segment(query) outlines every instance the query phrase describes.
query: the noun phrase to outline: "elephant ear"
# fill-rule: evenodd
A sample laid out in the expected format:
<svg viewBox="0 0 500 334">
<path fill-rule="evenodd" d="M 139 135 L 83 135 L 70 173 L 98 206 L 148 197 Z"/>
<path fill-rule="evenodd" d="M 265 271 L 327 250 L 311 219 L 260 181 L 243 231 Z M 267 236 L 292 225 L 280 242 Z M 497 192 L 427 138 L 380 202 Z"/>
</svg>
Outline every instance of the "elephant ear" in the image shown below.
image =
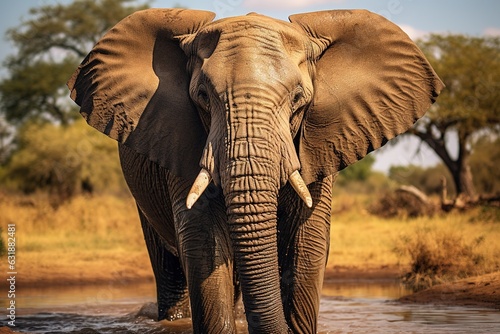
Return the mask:
<svg viewBox="0 0 500 334">
<path fill-rule="evenodd" d="M 299 150 L 302 169 L 301 173 L 307 184 L 337 172 L 361 159 L 371 151 L 380 147 L 392 138 L 406 131 L 422 116 L 435 100 L 444 86 L 420 50 L 399 27 L 382 17 L 364 10 L 342 11 L 338 10 L 294 15 L 289 18 L 292 23 L 300 26 L 312 41 L 313 49 L 313 61 L 317 61 L 314 82 L 315 95 L 309 110 L 307 110 L 303 124 Z"/>
<path fill-rule="evenodd" d="M 188 34 L 193 34 L 216 17 L 212 12 L 174 9 L 150 9 L 137 12 L 122 20 L 108 32 L 102 38 L 83 61 L 68 82 L 72 99 L 81 107 L 80 112 L 90 125 L 112 138 L 168 169 L 176 175 L 185 178 L 194 178 L 199 171 L 199 162 L 206 139 L 206 133 L 188 93 L 190 78 L 186 71 L 187 57 L 179 45 L 179 37 Z"/>
</svg>

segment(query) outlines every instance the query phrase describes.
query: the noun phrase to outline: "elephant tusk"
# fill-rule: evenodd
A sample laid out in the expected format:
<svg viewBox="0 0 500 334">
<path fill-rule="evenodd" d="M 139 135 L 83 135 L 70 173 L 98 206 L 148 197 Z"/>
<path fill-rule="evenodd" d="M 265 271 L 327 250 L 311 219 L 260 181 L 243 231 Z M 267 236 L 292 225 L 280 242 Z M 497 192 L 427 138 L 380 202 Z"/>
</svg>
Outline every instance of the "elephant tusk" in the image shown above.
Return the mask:
<svg viewBox="0 0 500 334">
<path fill-rule="evenodd" d="M 188 209 L 191 209 L 201 195 L 205 190 L 209 184 L 211 180 L 211 177 L 208 171 L 204 169 L 202 169 L 198 175 L 191 188 L 187 197 L 186 201 L 186 205 Z"/>
<path fill-rule="evenodd" d="M 313 201 L 309 191 L 307 187 L 298 170 L 296 170 L 290 175 L 289 180 L 290 183 L 301 199 L 306 203 L 307 207 L 311 208 L 313 204 Z"/>
</svg>

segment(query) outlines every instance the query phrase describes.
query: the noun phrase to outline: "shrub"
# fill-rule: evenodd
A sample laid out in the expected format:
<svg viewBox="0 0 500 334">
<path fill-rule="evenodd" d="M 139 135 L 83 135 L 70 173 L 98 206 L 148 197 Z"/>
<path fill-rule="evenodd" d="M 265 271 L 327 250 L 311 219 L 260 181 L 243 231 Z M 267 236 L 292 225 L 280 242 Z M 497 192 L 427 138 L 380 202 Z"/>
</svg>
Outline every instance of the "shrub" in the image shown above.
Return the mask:
<svg viewBox="0 0 500 334">
<path fill-rule="evenodd" d="M 411 185 L 416 187 L 428 195 L 435 194 L 441 194 L 442 188 L 442 177 L 446 177 L 447 191 L 452 197 L 455 193 L 452 177 L 447 168 L 442 163 L 435 166 L 427 168 L 413 165 L 405 166 L 394 166 L 389 169 L 389 178 L 401 185 Z"/>
<path fill-rule="evenodd" d="M 436 211 L 437 207 L 433 202 L 428 199 L 424 199 L 408 191 L 402 191 L 402 187 L 395 191 L 387 191 L 371 203 L 368 207 L 368 211 L 373 214 L 383 218 L 392 218 L 396 217 L 401 218 L 413 218 L 421 216 L 432 216 Z M 423 193 L 422 196 L 426 196 Z M 415 187 L 414 189 L 418 191 Z"/>
<path fill-rule="evenodd" d="M 348 186 L 350 182 L 361 181 L 366 181 L 372 173 L 372 167 L 375 162 L 375 157 L 371 154 L 366 156 L 362 159 L 356 163 L 349 166 L 341 171 L 340 170 L 339 176 L 336 182 L 340 186 Z"/>
<path fill-rule="evenodd" d="M 25 126 L 21 131 L 18 138 L 18 148 L 13 154 L 8 164 L 1 172 L 2 182 L 5 186 L 28 193 L 39 191 L 48 192 L 59 201 L 67 199 L 78 193 L 87 192 L 120 191 L 125 189 L 117 153 L 116 143 L 88 126 L 84 121 L 80 120 L 69 126 L 59 126 L 51 124 L 32 123 Z"/>
<path fill-rule="evenodd" d="M 470 242 L 466 242 L 463 235 L 455 231 L 446 229 L 442 230 L 434 228 L 435 229 L 423 229 L 417 230 L 415 234 L 402 236 L 393 250 L 401 258 L 409 257 L 411 270 L 403 276 L 403 283 L 415 291 L 421 290 L 437 284 L 479 274 L 483 274 L 485 270 L 483 264 L 485 258 L 477 249 L 485 240 L 484 236 L 480 236 Z"/>
</svg>

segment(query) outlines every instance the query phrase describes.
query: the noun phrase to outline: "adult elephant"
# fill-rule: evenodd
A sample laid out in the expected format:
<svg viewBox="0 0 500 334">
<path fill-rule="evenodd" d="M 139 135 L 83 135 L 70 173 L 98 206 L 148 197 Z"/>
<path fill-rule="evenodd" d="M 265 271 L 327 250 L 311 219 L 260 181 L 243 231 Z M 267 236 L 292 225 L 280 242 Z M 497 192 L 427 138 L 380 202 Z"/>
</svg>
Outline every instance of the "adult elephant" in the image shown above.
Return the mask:
<svg viewBox="0 0 500 334">
<path fill-rule="evenodd" d="M 137 204 L 157 284 L 159 319 L 174 319 L 185 315 L 189 303 L 195 333 L 230 333 L 235 331 L 234 302 L 240 288 L 250 333 L 312 333 L 316 331 L 321 286 L 329 245 L 329 228 L 332 184 L 337 172 L 406 130 L 431 106 L 443 85 L 417 47 L 398 27 L 381 17 L 366 11 L 330 11 L 293 15 L 290 23 L 255 14 L 212 21 L 215 14 L 203 11 L 172 9 L 152 9 L 138 12 L 122 20 L 101 39 L 69 80 L 71 94 L 89 124 L 118 142 L 123 172 Z"/>
</svg>

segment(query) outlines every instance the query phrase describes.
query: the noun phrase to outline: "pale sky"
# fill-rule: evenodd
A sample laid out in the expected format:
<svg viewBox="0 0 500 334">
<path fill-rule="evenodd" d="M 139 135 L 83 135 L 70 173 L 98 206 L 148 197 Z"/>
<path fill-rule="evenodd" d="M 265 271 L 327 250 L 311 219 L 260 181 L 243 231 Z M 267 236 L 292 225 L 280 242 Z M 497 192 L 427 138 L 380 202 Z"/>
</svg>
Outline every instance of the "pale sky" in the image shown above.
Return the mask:
<svg viewBox="0 0 500 334">
<path fill-rule="evenodd" d="M 194 9 L 201 9 L 215 12 L 218 18 L 247 14 L 249 12 L 256 12 L 286 21 L 289 15 L 297 13 L 335 9 L 367 9 L 382 15 L 397 24 L 413 38 L 420 38 L 429 33 L 458 33 L 477 36 L 490 35 L 500 35 L 500 1 L 496 0 L 338 0 L 213 0 L 206 1 L 198 0 L 189 1 L 176 0 L 153 0 L 150 6 L 167 8 L 179 5 Z M 426 166 L 433 166 L 440 161 L 432 151 L 423 145 L 417 153 L 418 141 L 405 139 L 398 144 L 384 149 L 375 154 L 376 162 L 374 166 L 375 170 L 386 171 L 392 165 L 406 165 L 411 163 Z M 3 37 L 0 41 L 0 59 L 2 63 L 6 56 L 15 52 L 14 47 L 5 40 L 5 31 L 20 24 L 20 20 L 29 16 L 28 9 L 39 6 L 70 3 L 72 0 L 25 0 L 21 1 L 1 1 L 0 6 L 0 31 Z M 0 69 L 0 75 L 4 74 L 6 70 Z"/>
</svg>

